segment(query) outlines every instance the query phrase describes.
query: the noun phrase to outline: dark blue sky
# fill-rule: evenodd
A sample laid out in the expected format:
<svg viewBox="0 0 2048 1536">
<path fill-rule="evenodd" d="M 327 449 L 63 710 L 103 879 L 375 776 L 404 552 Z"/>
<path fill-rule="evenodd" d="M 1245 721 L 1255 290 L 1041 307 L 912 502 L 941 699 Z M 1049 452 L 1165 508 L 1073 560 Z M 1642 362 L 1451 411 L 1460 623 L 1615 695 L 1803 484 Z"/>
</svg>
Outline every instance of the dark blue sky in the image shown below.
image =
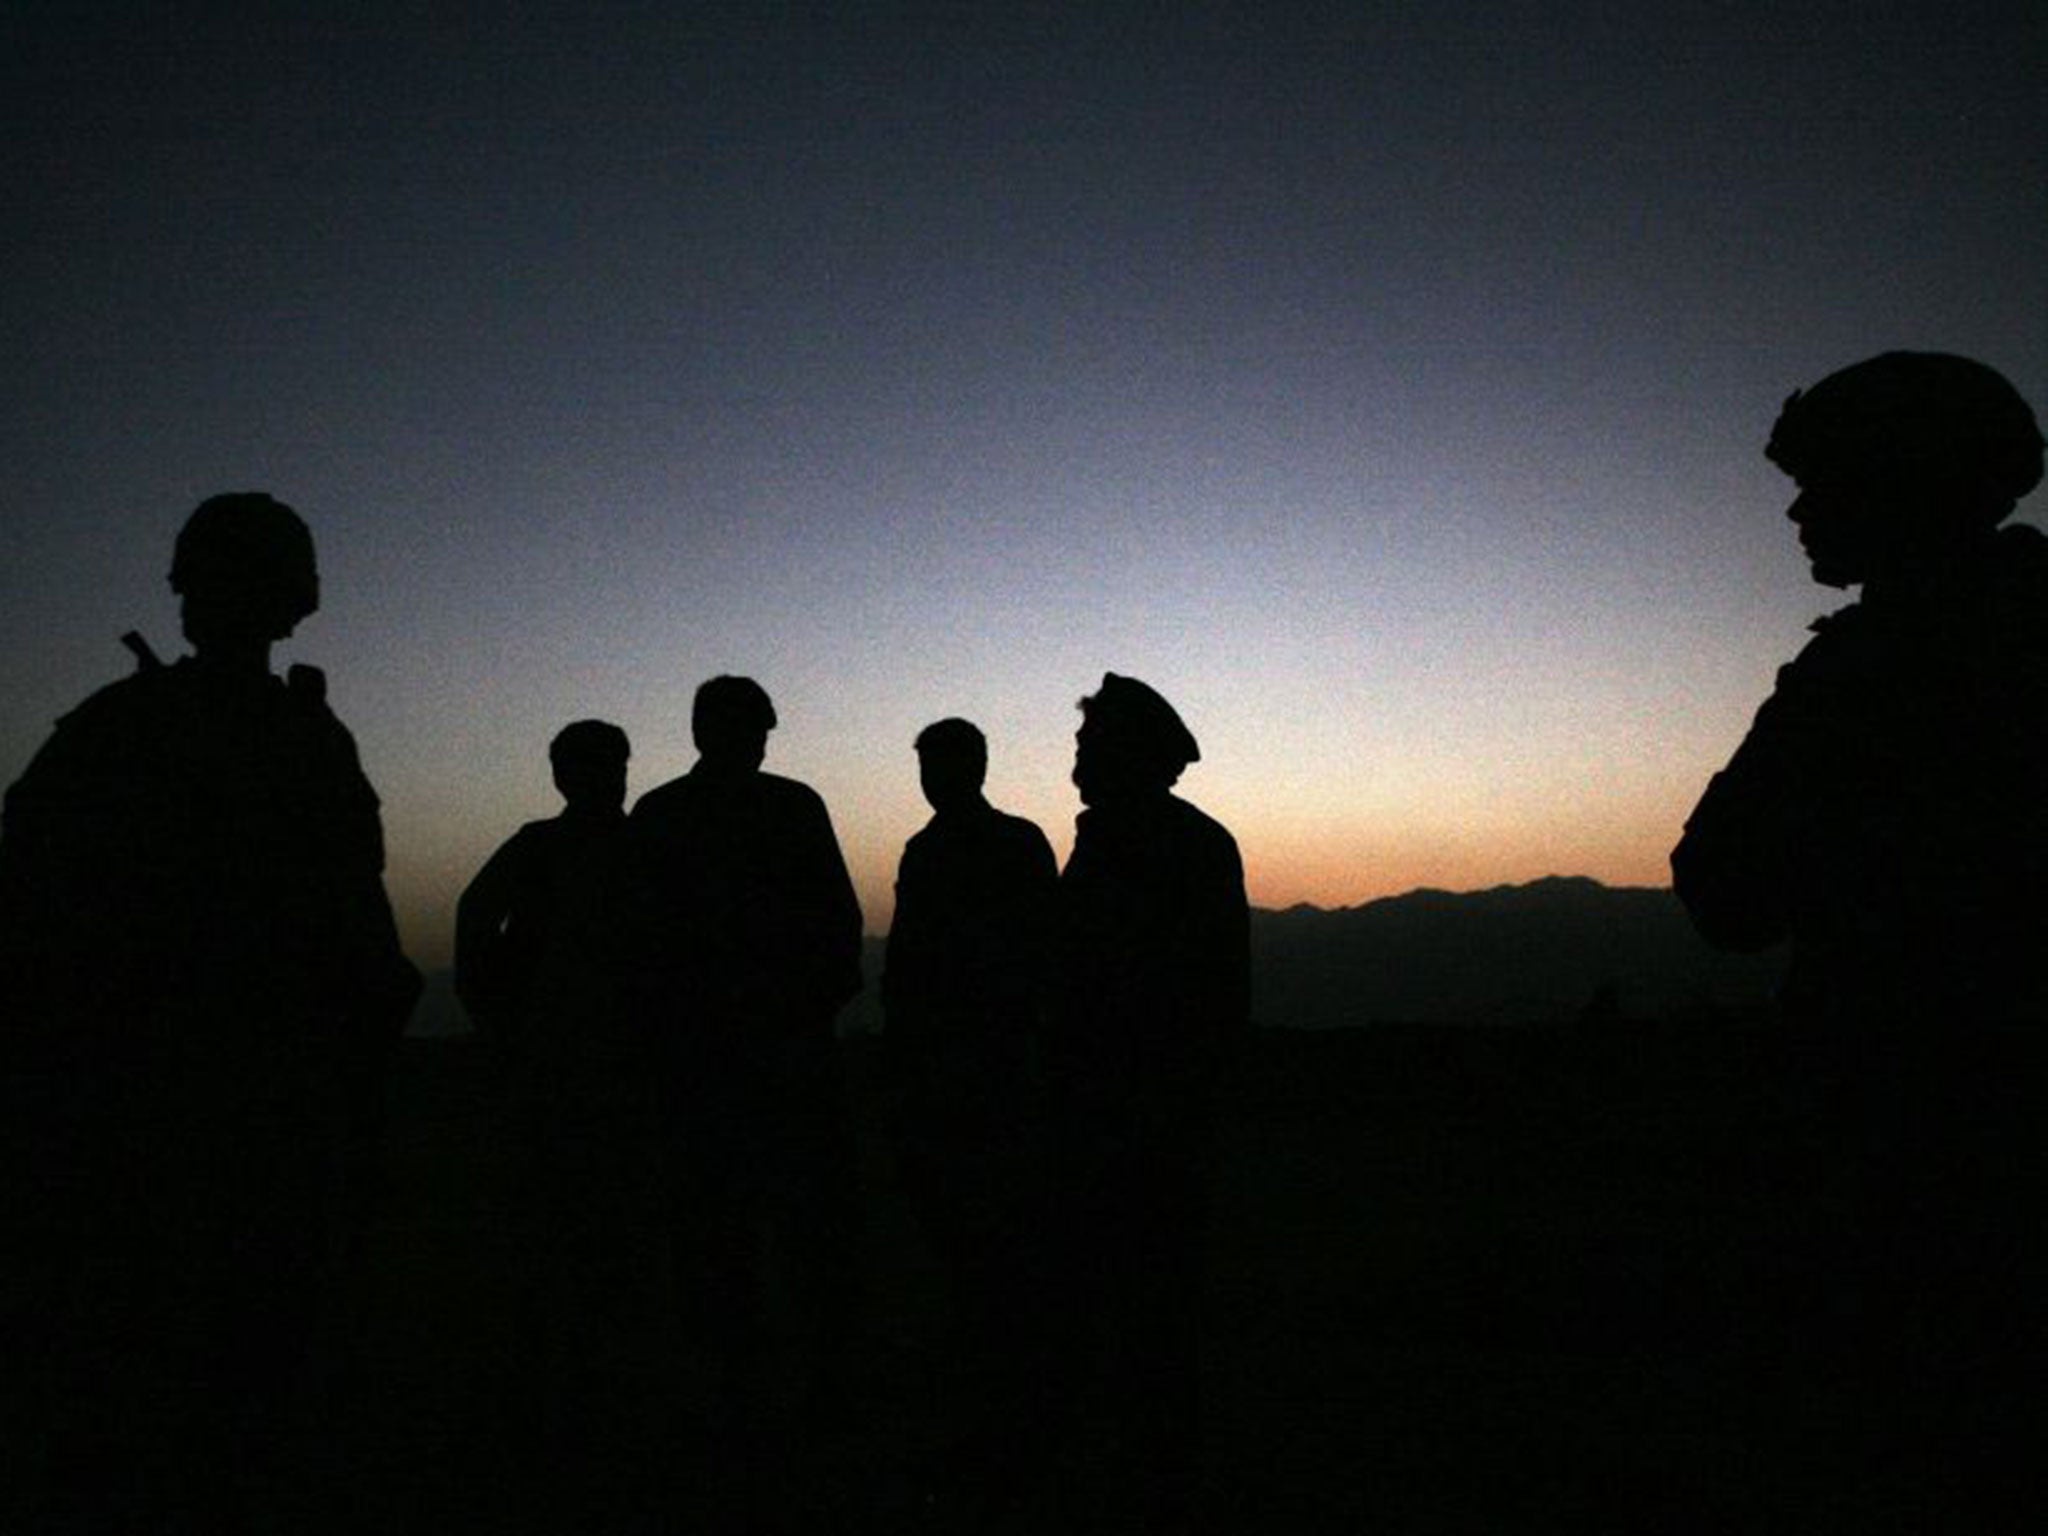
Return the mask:
<svg viewBox="0 0 2048 1536">
<path fill-rule="evenodd" d="M 770 761 L 826 793 L 877 926 L 900 842 L 920 821 L 910 737 L 939 714 L 970 714 L 992 735 L 994 796 L 1069 836 L 1072 702 L 1109 668 L 1145 676 L 1181 704 L 1205 748 L 1184 789 L 1240 832 L 1257 900 L 1350 902 L 1422 882 L 1466 886 L 1557 871 L 1657 882 L 1678 822 L 1812 617 L 1839 600 L 1806 583 L 1760 443 L 1788 390 L 1888 346 L 1971 352 L 2048 403 L 2048 14 L 2033 4 L 1816 5 L 1397 5 L 1269 15 L 1266 7 L 290 6 L 270 20 L 169 5 L 18 9 L 3 26 L 7 507 L 0 547 L 0 775 L 11 780 L 59 712 L 123 666 L 113 638 L 137 624 L 170 649 L 169 537 L 205 493 L 263 487 L 302 508 L 321 543 L 328 600 L 284 651 L 325 665 L 386 802 L 394 888 L 415 947 L 435 958 L 458 884 L 513 825 L 552 809 L 542 749 L 556 725 L 595 713 L 629 729 L 638 789 L 686 767 L 689 690 L 717 670 L 758 675 L 782 708 Z"/>
</svg>

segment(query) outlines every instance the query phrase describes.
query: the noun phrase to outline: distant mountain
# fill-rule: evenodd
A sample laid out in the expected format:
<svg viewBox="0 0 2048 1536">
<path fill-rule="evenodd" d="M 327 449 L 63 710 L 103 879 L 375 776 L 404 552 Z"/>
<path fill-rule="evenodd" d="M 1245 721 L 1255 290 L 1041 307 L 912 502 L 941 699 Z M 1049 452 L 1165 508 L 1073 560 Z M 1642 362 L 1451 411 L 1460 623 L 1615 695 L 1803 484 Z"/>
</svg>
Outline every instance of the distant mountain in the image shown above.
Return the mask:
<svg viewBox="0 0 2048 1536">
<path fill-rule="evenodd" d="M 1261 1026 L 1320 1029 L 1376 1023 L 1504 1024 L 1560 1022 L 1581 1019 L 1696 1021 L 1753 1015 L 1765 1009 L 1784 962 L 1782 952 L 1730 956 L 1711 950 L 1697 937 L 1675 895 L 1666 888 L 1608 887 L 1583 876 L 1550 878 L 1461 894 L 1427 888 L 1345 909 L 1253 910 L 1251 929 L 1254 1017 Z M 416 1036 L 462 1033 L 468 1029 L 446 972 L 432 973 L 410 1032 Z M 861 1034 L 881 1028 L 877 988 L 887 941 L 871 935 L 863 944 L 867 987 L 842 1015 L 842 1031 Z"/>
<path fill-rule="evenodd" d="M 1266 1025 L 1317 1029 L 1369 1023 L 1541 1023 L 1600 1016 L 1622 1019 L 1697 1019 L 1754 1013 L 1766 1007 L 1783 962 L 1782 954 L 1731 956 L 1712 951 L 1697 937 L 1673 892 L 1660 888 L 1612 888 L 1583 877 L 1553 877 L 1465 894 L 1424 889 L 1350 908 L 1253 911 L 1252 940 L 1255 1019 Z"/>
</svg>

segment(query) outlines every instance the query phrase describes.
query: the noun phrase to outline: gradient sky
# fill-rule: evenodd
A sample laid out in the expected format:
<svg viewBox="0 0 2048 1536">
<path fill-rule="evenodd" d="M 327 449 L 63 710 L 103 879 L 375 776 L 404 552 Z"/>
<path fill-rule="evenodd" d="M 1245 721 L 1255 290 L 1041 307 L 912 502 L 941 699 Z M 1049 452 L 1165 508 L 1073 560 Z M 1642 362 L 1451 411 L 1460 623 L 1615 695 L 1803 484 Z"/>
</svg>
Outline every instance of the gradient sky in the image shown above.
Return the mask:
<svg viewBox="0 0 2048 1536">
<path fill-rule="evenodd" d="M 1422 884 L 1467 888 L 1561 872 L 1661 885 L 1680 822 L 1813 617 L 1844 600 L 1808 582 L 1761 442 L 1789 390 L 1892 346 L 1977 355 L 2048 409 L 2048 10 L 2037 4 L 1395 4 L 1330 10 L 1252 5 L 283 6 L 274 22 L 167 4 L 14 6 L 0 22 L 5 494 L 0 523 L 0 780 L 12 782 L 61 712 L 127 668 L 122 630 L 178 645 L 165 574 L 175 529 L 205 494 L 265 488 L 302 510 L 319 540 L 326 601 L 278 656 L 320 663 L 384 801 L 392 893 L 416 958 L 442 962 L 459 886 L 518 823 L 555 810 L 543 749 L 557 726 L 593 714 L 631 733 L 635 794 L 687 768 L 690 692 L 723 670 L 758 677 L 782 713 L 767 766 L 812 782 L 831 807 L 873 930 L 887 927 L 895 857 L 923 817 L 910 741 L 930 719 L 964 713 L 992 739 L 991 798 L 1071 843 L 1073 703 L 1110 669 L 1145 677 L 1178 704 L 1204 749 L 1181 789 L 1237 832 L 1256 903 L 1346 905 Z"/>
</svg>

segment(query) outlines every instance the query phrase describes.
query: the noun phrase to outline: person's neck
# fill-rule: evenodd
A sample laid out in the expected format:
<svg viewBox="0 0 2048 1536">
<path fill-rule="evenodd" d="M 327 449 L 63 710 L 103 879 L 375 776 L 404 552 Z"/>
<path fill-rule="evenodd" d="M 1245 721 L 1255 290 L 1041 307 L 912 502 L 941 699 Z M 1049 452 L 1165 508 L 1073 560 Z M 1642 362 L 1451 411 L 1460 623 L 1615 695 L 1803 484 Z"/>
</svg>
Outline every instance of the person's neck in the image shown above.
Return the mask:
<svg viewBox="0 0 2048 1536">
<path fill-rule="evenodd" d="M 1872 572 L 1861 585 L 1862 600 L 1883 607 L 1911 605 L 1937 598 L 1953 587 L 1960 573 L 1975 565 L 1997 536 L 1995 530 L 1904 550 Z"/>
<path fill-rule="evenodd" d="M 757 776 L 761 771 L 760 764 L 712 756 L 701 755 L 692 769 L 693 776 L 723 784 L 739 783 Z"/>
<path fill-rule="evenodd" d="M 267 680 L 271 677 L 271 640 L 239 638 L 232 639 L 214 639 L 195 645 L 189 663 L 210 677 L 250 681 Z"/>
<path fill-rule="evenodd" d="M 1088 809 L 1104 811 L 1114 816 L 1136 814 L 1165 803 L 1171 796 L 1171 786 L 1144 785 L 1119 787 L 1105 792 L 1098 792 L 1094 798 L 1086 802 Z"/>
</svg>

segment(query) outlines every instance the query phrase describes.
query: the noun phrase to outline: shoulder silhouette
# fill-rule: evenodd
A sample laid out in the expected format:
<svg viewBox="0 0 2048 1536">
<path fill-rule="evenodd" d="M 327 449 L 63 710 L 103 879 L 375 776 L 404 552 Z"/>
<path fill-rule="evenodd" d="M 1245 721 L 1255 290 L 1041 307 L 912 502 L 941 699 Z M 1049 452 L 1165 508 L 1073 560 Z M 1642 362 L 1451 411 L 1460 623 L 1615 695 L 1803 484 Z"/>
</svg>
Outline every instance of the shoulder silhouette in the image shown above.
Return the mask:
<svg viewBox="0 0 2048 1536">
<path fill-rule="evenodd" d="M 917 1036 L 1031 1027 L 1046 984 L 1057 865 L 1049 843 L 1036 824 L 992 807 L 982 794 L 988 746 L 980 731 L 966 720 L 948 719 L 926 728 L 916 740 L 921 786 L 934 815 L 907 843 L 902 856 L 882 986 L 888 1031 L 902 1043 Z"/>
<path fill-rule="evenodd" d="M 608 722 L 582 719 L 563 728 L 549 745 L 550 770 L 565 807 L 553 818 L 527 823 L 499 848 L 467 886 L 457 904 L 455 979 L 458 995 L 479 1029 L 516 1053 L 545 1015 L 590 1011 L 574 1003 L 617 977 L 626 959 L 621 951 L 625 802 L 630 744 L 624 731 Z"/>
<path fill-rule="evenodd" d="M 693 704 L 692 727 L 700 758 L 688 773 L 643 795 L 631 813 L 637 844 L 668 933 L 667 954 L 688 967 L 682 984 L 692 1012 L 762 1032 L 829 1030 L 833 1017 L 860 989 L 861 914 L 826 807 L 809 786 L 762 770 L 768 735 L 777 722 L 771 701 L 752 679 L 720 676 L 702 685 Z"/>
</svg>

